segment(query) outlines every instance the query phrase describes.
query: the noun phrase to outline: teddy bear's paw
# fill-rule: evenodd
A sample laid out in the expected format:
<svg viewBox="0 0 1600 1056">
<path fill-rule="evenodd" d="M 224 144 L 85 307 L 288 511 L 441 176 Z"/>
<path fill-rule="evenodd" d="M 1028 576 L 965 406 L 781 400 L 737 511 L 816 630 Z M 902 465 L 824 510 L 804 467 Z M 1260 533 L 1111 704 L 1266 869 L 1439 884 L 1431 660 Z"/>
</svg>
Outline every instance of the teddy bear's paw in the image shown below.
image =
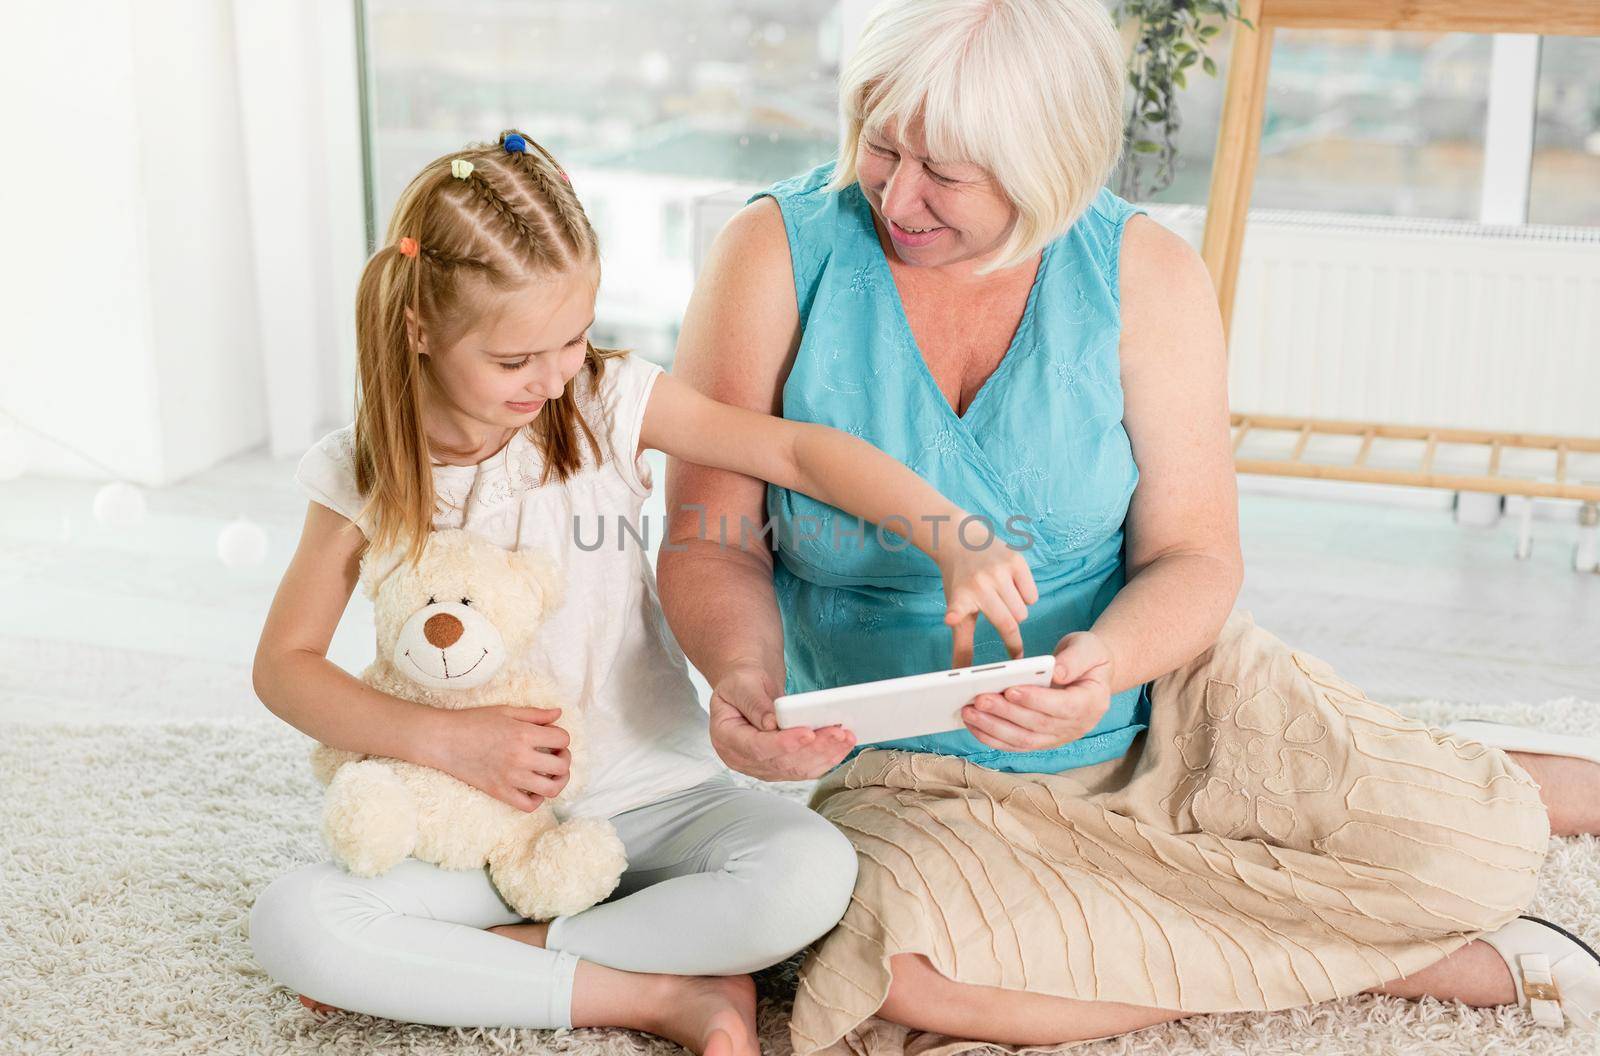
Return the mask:
<svg viewBox="0 0 1600 1056">
<path fill-rule="evenodd" d="M 385 872 L 411 854 L 417 841 L 418 807 L 414 797 L 386 762 L 367 760 L 342 765 L 331 779 L 324 802 L 323 835 L 332 853 L 348 871 L 357 876 L 374 876 Z"/>
<path fill-rule="evenodd" d="M 575 818 L 543 835 L 535 844 L 532 861 L 533 871 L 554 907 L 553 916 L 579 912 L 605 899 L 616 887 L 627 865 L 625 849 L 611 821 L 597 818 Z"/>
<path fill-rule="evenodd" d="M 627 864 L 623 845 L 611 823 L 603 819 L 581 818 L 568 821 L 538 838 L 525 862 L 502 881 L 501 869 L 492 869 L 493 879 L 508 902 L 526 917 L 541 920 L 579 912 L 600 902 L 614 890 Z"/>
</svg>

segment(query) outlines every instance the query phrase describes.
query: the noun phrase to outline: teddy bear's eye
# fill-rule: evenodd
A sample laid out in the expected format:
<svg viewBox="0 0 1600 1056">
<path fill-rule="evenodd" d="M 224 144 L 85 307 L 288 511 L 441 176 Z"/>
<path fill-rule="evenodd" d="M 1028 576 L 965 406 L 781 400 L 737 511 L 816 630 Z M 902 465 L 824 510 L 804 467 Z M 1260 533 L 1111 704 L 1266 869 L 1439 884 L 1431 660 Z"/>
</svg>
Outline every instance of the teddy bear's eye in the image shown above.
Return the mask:
<svg viewBox="0 0 1600 1056">
<path fill-rule="evenodd" d="M 435 605 L 436 601 L 434 596 L 430 595 L 427 600 L 427 605 Z"/>
<path fill-rule="evenodd" d="M 461 604 L 465 606 L 470 606 L 471 603 L 469 598 L 463 596 L 460 600 Z"/>
</svg>

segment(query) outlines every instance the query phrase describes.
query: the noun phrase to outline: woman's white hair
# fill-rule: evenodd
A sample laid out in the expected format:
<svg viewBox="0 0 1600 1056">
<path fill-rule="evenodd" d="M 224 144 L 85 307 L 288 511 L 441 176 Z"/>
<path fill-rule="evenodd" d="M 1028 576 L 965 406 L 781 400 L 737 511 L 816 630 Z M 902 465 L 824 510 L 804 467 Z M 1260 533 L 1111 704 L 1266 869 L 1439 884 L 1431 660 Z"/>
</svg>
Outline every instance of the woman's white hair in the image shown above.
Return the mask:
<svg viewBox="0 0 1600 1056">
<path fill-rule="evenodd" d="M 1064 232 L 1085 211 L 1116 165 L 1122 145 L 1125 68 L 1121 41 L 1102 0 L 886 0 L 869 13 L 856 51 L 840 74 L 840 103 L 843 120 L 838 161 L 830 189 L 839 190 L 856 182 L 860 133 L 892 126 L 901 131 L 920 118 L 929 155 L 937 160 L 975 164 L 990 173 L 1018 212 L 1016 222 L 986 272 L 1022 263 Z"/>
</svg>

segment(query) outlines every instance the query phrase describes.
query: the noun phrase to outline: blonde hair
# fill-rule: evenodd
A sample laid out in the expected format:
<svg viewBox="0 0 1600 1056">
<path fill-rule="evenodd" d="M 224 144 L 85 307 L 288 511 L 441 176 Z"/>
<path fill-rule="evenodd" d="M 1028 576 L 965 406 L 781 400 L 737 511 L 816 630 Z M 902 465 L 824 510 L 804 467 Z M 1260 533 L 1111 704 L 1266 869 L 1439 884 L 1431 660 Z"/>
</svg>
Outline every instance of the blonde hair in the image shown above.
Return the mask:
<svg viewBox="0 0 1600 1056">
<path fill-rule="evenodd" d="M 366 503 L 361 516 L 373 525 L 373 548 L 401 547 L 413 563 L 420 558 L 438 506 L 422 414 L 424 390 L 435 383 L 416 338 L 424 336 L 432 349 L 448 348 L 483 319 L 491 294 L 518 289 L 537 279 L 600 266 L 596 236 L 562 169 L 544 148 L 524 134 L 510 129 L 494 144 L 478 144 L 433 160 L 411 181 L 397 202 L 384 245 L 367 262 L 358 287 L 356 318 L 358 383 L 355 431 L 355 482 Z M 564 480 L 582 465 L 581 440 L 586 440 L 597 462 L 603 457 L 594 433 L 578 409 L 577 381 L 586 381 L 591 393 L 603 373 L 605 360 L 625 353 L 589 345 L 579 377 L 527 427 L 544 454 L 544 478 Z M 464 179 L 453 175 L 452 164 L 465 161 L 472 166 Z M 416 335 L 407 326 L 407 311 L 416 321 Z M 507 141 L 526 150 L 505 150 Z"/>
<path fill-rule="evenodd" d="M 857 48 L 840 77 L 841 141 L 832 191 L 856 183 L 860 134 L 894 124 L 902 131 L 920 117 L 930 157 L 975 164 L 990 173 L 1018 213 L 1009 235 L 984 273 L 1020 264 L 1065 232 L 1090 205 L 1117 162 L 1122 147 L 1124 62 L 1120 38 L 1101 0 L 886 0 L 869 13 Z"/>
</svg>

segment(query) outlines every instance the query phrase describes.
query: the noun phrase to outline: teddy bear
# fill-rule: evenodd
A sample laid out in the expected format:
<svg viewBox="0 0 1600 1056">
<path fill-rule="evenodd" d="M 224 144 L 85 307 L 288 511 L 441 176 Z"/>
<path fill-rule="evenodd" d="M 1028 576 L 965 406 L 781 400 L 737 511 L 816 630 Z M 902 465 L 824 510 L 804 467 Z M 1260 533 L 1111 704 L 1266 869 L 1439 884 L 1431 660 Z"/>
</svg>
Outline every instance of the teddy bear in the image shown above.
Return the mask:
<svg viewBox="0 0 1600 1056">
<path fill-rule="evenodd" d="M 609 820 L 580 817 L 559 821 L 551 806 L 569 801 L 581 785 L 585 749 L 581 716 L 568 704 L 557 723 L 570 737 L 570 780 L 558 797 L 530 812 L 508 805 L 442 771 L 398 759 L 371 757 L 319 744 L 312 752 L 312 772 L 326 787 L 322 832 L 335 858 L 354 876 L 378 876 L 409 856 L 452 869 L 487 868 L 502 898 L 519 914 L 537 921 L 578 912 L 604 899 L 614 890 L 627 863 L 621 841 Z M 431 532 L 418 563 L 371 554 L 362 559 L 360 582 L 374 606 L 378 656 L 362 675 L 363 682 L 386 693 L 437 708 L 458 709 L 489 706 L 552 707 L 558 703 L 552 684 L 524 661 L 543 621 L 561 603 L 562 585 L 555 563 L 537 550 L 509 551 L 463 529 Z"/>
</svg>

